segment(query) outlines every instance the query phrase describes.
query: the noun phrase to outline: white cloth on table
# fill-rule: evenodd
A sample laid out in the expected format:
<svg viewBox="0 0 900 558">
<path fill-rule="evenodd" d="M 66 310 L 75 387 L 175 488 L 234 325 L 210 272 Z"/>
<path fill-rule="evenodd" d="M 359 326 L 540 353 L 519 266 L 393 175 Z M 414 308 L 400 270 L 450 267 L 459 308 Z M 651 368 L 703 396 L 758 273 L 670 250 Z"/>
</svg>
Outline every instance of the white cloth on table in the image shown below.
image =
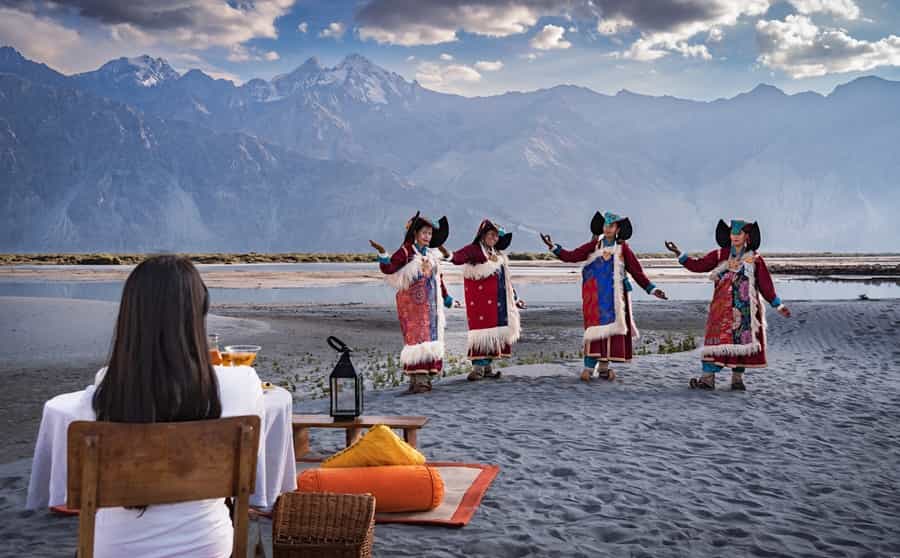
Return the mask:
<svg viewBox="0 0 900 558">
<path fill-rule="evenodd" d="M 155 557 L 178 556 L 230 556 L 233 533 L 227 509 L 221 499 L 151 506 L 142 511 L 117 508 L 98 510 L 95 534 L 95 555 L 99 558 L 104 556 Z M 296 478 L 291 427 L 292 398 L 286 390 L 274 389 L 263 392 L 259 379 L 253 367 L 215 367 L 224 417 L 255 414 L 261 417 L 261 432 L 255 490 L 250 503 L 256 507 L 270 508 L 279 494 L 296 489 Z M 84 391 L 57 396 L 46 403 L 37 440 L 26 506 L 30 509 L 64 504 L 66 499 L 66 440 L 68 425 L 75 420 L 96 420 L 91 403 L 95 387 L 91 385 Z M 105 369 L 97 373 L 96 381 L 101 380 Z"/>
</svg>

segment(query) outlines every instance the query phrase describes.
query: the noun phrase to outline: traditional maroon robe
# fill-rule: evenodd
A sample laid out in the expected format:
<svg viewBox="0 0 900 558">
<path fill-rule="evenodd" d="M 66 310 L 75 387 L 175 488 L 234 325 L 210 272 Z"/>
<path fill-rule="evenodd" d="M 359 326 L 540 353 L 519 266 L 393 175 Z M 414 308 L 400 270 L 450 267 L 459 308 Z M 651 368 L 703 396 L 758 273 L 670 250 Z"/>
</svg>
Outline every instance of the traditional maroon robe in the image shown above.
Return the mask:
<svg viewBox="0 0 900 558">
<path fill-rule="evenodd" d="M 612 334 L 599 339 L 592 339 L 587 334 L 584 342 L 584 355 L 606 361 L 628 362 L 633 358 L 632 337 L 638 337 L 638 332 L 633 319 L 631 300 L 628 290 L 623 283 L 621 291 L 617 290 L 621 295 L 625 318 L 625 332 L 621 334 Z M 653 285 L 644 273 L 642 267 L 627 243 L 623 241 L 618 244 L 625 271 L 632 276 L 635 280 L 645 291 L 652 290 Z M 596 257 L 601 248 L 602 240 L 592 240 L 571 251 L 561 249 L 554 252 L 563 262 L 576 263 L 587 262 Z M 589 316 L 592 311 L 589 307 L 591 301 L 583 299 L 583 314 L 585 318 L 585 326 L 586 334 L 594 326 L 590 321 Z M 624 274 L 620 280 L 625 282 Z"/>
<path fill-rule="evenodd" d="M 730 290 L 721 288 L 731 270 L 727 266 L 730 255 L 730 248 L 720 248 L 710 252 L 701 258 L 683 257 L 679 260 L 685 268 L 693 272 L 710 273 L 710 278 L 716 285 L 708 319 L 705 345 L 703 351 L 703 361 L 730 368 L 761 368 L 767 366 L 766 353 L 766 328 L 765 305 L 759 300 L 760 296 L 770 303 L 777 300 L 773 281 L 762 256 L 755 252 L 745 255 L 741 265 L 751 266 L 747 271 L 749 287 L 748 300 L 752 303 L 753 313 L 753 339 L 749 340 L 751 344 L 735 345 L 728 346 L 719 342 L 720 332 L 727 327 L 737 312 L 734 308 L 734 299 Z"/>
<path fill-rule="evenodd" d="M 498 252 L 496 261 L 491 261 L 481 244 L 470 244 L 454 252 L 451 258 L 453 264 L 463 266 L 465 301 L 468 326 L 467 345 L 468 357 L 474 360 L 507 357 L 511 355 L 511 347 L 518 339 L 520 335 L 519 315 L 515 296 L 509 275 L 508 259 L 502 252 Z"/>
<path fill-rule="evenodd" d="M 383 273 L 389 276 L 388 281 L 397 291 L 397 309 L 404 337 L 405 346 L 401 354 L 401 361 L 407 374 L 424 373 L 438 373 L 442 371 L 444 350 L 443 337 L 444 320 L 443 311 L 443 301 L 449 296 L 439 268 L 440 257 L 435 249 L 428 248 L 425 255 L 417 254 L 414 243 L 405 243 L 391 257 L 389 262 L 380 262 L 380 268 Z M 422 264 L 429 261 L 435 276 L 435 283 L 440 289 L 440 296 L 428 297 L 428 287 L 421 273 Z"/>
</svg>

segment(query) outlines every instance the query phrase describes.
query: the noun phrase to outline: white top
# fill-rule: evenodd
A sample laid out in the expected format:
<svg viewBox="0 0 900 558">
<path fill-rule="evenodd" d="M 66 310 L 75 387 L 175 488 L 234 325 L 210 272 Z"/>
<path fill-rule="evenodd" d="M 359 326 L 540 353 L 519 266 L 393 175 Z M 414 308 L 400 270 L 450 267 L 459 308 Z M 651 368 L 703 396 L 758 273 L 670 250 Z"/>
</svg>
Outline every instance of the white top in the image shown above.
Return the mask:
<svg viewBox="0 0 900 558">
<path fill-rule="evenodd" d="M 170 557 L 227 558 L 231 555 L 233 540 L 233 528 L 223 498 L 173 504 L 148 506 L 144 511 L 121 508 L 109 508 L 98 510 L 95 529 L 94 554 L 96 558 L 166 558 Z M 263 417 L 263 394 L 260 380 L 252 366 L 220 367 L 216 368 L 223 417 L 255 414 Z M 97 382 L 102 379 L 105 369 L 97 373 Z M 85 398 L 89 405 L 91 399 Z"/>
</svg>

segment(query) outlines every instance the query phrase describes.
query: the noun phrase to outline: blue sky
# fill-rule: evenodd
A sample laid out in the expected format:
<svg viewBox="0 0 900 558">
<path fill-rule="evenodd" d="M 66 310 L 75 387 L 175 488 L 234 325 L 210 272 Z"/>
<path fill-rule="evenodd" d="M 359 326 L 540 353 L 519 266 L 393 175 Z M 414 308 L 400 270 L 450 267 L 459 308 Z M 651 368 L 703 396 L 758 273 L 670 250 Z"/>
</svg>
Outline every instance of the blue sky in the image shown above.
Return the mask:
<svg viewBox="0 0 900 558">
<path fill-rule="evenodd" d="M 876 75 L 900 81 L 900 2 L 893 0 L 379 0 L 353 1 L 305 0 L 26 0 L 0 0 L 0 42 L 66 73 L 88 71 L 115 57 L 148 54 L 165 58 L 180 71 L 196 67 L 216 76 L 241 81 L 289 72 L 313 55 L 326 65 L 336 64 L 349 53 L 360 53 L 380 65 L 432 89 L 471 96 L 576 84 L 609 94 L 624 89 L 642 93 L 698 99 L 729 97 L 766 82 L 791 93 L 810 89 L 824 93 L 860 75 Z"/>
</svg>

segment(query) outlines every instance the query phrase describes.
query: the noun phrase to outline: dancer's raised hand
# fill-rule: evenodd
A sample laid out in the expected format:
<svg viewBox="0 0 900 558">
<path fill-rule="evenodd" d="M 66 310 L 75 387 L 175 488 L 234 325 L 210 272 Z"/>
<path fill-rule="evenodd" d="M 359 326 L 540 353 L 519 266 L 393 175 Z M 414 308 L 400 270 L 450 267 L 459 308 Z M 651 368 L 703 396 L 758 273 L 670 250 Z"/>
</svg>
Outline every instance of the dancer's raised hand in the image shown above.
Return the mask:
<svg viewBox="0 0 900 558">
<path fill-rule="evenodd" d="M 515 303 L 518 309 L 526 309 L 527 305 L 525 301 L 521 299 L 517 299 Z"/>
<path fill-rule="evenodd" d="M 663 300 L 668 300 L 667 296 L 663 290 L 657 288 L 657 289 L 654 290 L 652 294 L 656 297 Z"/>
<path fill-rule="evenodd" d="M 665 247 L 671 252 L 672 252 L 676 255 L 680 255 L 681 253 L 680 249 L 677 246 L 674 242 L 669 241 L 665 241 Z"/>
<path fill-rule="evenodd" d="M 550 250 L 552 250 L 555 246 L 550 235 L 546 234 L 540 233 L 540 237 L 541 239 Z"/>
<path fill-rule="evenodd" d="M 379 252 L 377 253 L 386 253 L 386 252 L 383 246 L 373 240 L 370 240 L 369 242 L 372 248 L 373 248 Z"/>
</svg>

